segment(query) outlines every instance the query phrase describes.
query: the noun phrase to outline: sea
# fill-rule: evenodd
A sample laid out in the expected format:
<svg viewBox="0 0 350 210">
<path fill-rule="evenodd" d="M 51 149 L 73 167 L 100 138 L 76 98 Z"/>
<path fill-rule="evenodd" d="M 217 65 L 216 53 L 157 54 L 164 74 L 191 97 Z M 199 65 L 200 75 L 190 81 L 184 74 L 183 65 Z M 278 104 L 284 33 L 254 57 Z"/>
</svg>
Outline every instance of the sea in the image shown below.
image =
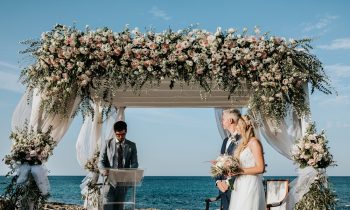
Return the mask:
<svg viewBox="0 0 350 210">
<path fill-rule="evenodd" d="M 146 176 L 140 185 L 136 189 L 136 208 L 151 208 L 163 210 L 190 210 L 205 209 L 205 198 L 215 197 L 218 195 L 218 191 L 212 178 L 205 176 Z M 51 188 L 49 201 L 73 204 L 83 204 L 79 186 L 84 177 L 82 176 L 51 176 L 49 177 Z M 336 193 L 338 201 L 337 205 L 337 209 L 342 210 L 350 210 L 350 176 L 334 176 L 329 178 L 332 189 Z M 5 188 L 8 184 L 10 180 L 4 176 L 0 176 L 0 194 L 3 194 Z M 296 177 L 277 176 L 268 176 L 263 179 L 287 179 L 292 180 Z M 210 209 L 219 209 L 219 202 L 210 203 Z"/>
</svg>

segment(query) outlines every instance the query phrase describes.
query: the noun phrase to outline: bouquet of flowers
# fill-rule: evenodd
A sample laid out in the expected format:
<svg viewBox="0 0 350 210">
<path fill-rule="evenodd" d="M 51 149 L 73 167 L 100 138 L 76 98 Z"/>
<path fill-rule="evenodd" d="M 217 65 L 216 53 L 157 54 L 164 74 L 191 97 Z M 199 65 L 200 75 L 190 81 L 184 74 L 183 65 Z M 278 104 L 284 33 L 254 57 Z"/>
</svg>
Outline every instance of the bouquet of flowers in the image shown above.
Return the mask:
<svg viewBox="0 0 350 210">
<path fill-rule="evenodd" d="M 302 169 L 308 166 L 312 166 L 316 169 L 321 168 L 326 168 L 331 165 L 334 165 L 333 157 L 329 151 L 329 147 L 326 146 L 328 142 L 325 135 L 323 129 L 320 134 L 316 134 L 315 123 L 311 123 L 308 127 L 305 136 L 300 139 L 297 144 L 295 144 L 292 152 L 292 156 L 293 160 L 299 164 Z"/>
<path fill-rule="evenodd" d="M 227 175 L 230 173 L 238 174 L 241 170 L 239 166 L 240 166 L 239 159 L 238 159 L 231 155 L 229 155 L 223 154 L 225 155 L 220 155 L 216 160 L 212 162 L 211 171 L 212 176 L 215 177 L 222 175 Z"/>
<path fill-rule="evenodd" d="M 97 207 L 98 205 L 100 194 L 100 187 L 96 184 L 98 180 L 99 174 L 98 164 L 98 160 L 100 152 L 98 148 L 97 148 L 95 153 L 94 153 L 93 157 L 88 160 L 85 165 L 84 168 L 90 172 L 86 177 L 84 180 L 82 185 L 86 185 L 85 186 L 82 190 L 82 197 L 84 201 L 85 199 L 85 204 L 84 204 L 86 207 L 89 206 Z"/>
<path fill-rule="evenodd" d="M 97 164 L 100 152 L 98 149 L 97 150 L 92 158 L 87 161 L 84 167 L 87 170 L 94 173 L 99 173 L 98 165 Z"/>
<path fill-rule="evenodd" d="M 23 129 L 18 129 L 11 133 L 10 138 L 14 142 L 11 149 L 11 153 L 4 158 L 5 164 L 10 165 L 21 164 L 26 162 L 30 165 L 40 165 L 43 161 L 47 161 L 48 157 L 51 155 L 53 150 L 56 145 L 56 143 L 50 135 L 52 128 L 51 126 L 45 133 L 40 130 L 36 131 L 32 128 L 28 128 L 28 125 L 26 124 Z"/>
</svg>

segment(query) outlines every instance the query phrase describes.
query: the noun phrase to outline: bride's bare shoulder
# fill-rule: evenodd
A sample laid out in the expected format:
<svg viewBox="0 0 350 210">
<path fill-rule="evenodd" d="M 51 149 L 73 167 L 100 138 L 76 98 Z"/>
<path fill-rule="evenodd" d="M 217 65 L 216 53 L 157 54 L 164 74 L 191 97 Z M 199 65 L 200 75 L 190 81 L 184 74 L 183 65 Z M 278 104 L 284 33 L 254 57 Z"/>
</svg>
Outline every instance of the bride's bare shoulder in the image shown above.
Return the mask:
<svg viewBox="0 0 350 210">
<path fill-rule="evenodd" d="M 257 147 L 255 146 L 261 147 L 262 146 L 260 140 L 258 138 L 254 137 L 253 137 L 249 140 L 248 145 L 251 147 Z"/>
</svg>

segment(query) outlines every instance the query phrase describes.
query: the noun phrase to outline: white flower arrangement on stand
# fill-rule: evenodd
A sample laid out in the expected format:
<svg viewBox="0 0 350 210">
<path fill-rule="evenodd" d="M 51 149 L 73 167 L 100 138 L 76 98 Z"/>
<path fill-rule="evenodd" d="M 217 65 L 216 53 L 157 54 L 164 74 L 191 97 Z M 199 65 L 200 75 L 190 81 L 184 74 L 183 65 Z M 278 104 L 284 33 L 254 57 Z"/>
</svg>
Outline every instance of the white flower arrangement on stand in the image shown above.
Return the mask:
<svg viewBox="0 0 350 210">
<path fill-rule="evenodd" d="M 84 168 L 89 172 L 82 182 L 81 187 L 82 198 L 84 199 L 84 207 L 88 209 L 93 208 L 93 209 L 97 209 L 100 202 L 101 189 L 97 184 L 99 177 L 100 173 L 98 167 L 98 161 L 100 152 L 98 148 L 94 154 L 94 156 L 87 161 Z"/>
<path fill-rule="evenodd" d="M 329 151 L 329 147 L 327 145 L 328 142 L 326 138 L 324 130 L 322 130 L 320 134 L 316 134 L 315 124 L 313 123 L 308 126 L 306 133 L 303 138 L 299 140 L 297 144 L 294 145 L 293 152 L 293 160 L 299 164 L 301 168 L 305 167 L 310 166 L 316 169 L 323 169 L 334 164 L 333 157 Z"/>
<path fill-rule="evenodd" d="M 41 209 L 49 195 L 49 188 L 48 171 L 44 164 L 52 154 L 53 149 L 56 145 L 56 143 L 50 135 L 52 127 L 50 127 L 45 133 L 38 129 L 37 131 L 30 127 L 25 123 L 24 129 L 18 129 L 11 133 L 10 137 L 13 141 L 13 143 L 10 154 L 5 156 L 4 163 L 10 166 L 11 170 L 7 175 L 8 176 L 14 175 L 11 182 L 5 191 L 4 196 L 9 201 L 7 205 L 11 208 L 34 209 Z"/>
<path fill-rule="evenodd" d="M 310 123 L 308 127 L 305 135 L 294 145 L 292 153 L 292 157 L 295 163 L 299 164 L 300 168 L 313 167 L 317 172 L 317 174 L 311 185 L 309 190 L 297 204 L 296 203 L 295 210 L 300 210 L 327 209 L 335 209 L 336 203 L 336 196 L 331 190 L 328 182 L 328 178 L 325 172 L 327 167 L 336 165 L 332 155 L 329 151 L 328 142 L 323 129 L 320 134 L 316 134 L 316 128 L 315 123 Z"/>
</svg>

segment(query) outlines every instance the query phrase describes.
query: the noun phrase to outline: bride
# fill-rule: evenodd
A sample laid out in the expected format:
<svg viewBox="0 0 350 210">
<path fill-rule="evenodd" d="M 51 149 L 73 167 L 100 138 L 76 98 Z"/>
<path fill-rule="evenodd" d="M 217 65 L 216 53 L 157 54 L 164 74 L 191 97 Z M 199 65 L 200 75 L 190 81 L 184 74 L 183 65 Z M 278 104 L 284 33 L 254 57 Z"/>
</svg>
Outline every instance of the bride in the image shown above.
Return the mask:
<svg viewBox="0 0 350 210">
<path fill-rule="evenodd" d="M 230 203 L 229 210 L 262 210 L 266 209 L 265 195 L 262 180 L 262 174 L 265 170 L 265 166 L 263 154 L 263 149 L 261 144 L 259 140 L 255 137 L 253 128 L 249 118 L 246 116 L 242 116 L 238 121 L 237 128 L 242 137 L 240 142 L 235 151 L 234 156 L 240 159 L 240 163 L 241 169 L 241 173 L 237 174 L 229 174 L 232 175 L 237 176 L 234 185 L 234 189 L 232 190 L 231 199 Z"/>
</svg>

